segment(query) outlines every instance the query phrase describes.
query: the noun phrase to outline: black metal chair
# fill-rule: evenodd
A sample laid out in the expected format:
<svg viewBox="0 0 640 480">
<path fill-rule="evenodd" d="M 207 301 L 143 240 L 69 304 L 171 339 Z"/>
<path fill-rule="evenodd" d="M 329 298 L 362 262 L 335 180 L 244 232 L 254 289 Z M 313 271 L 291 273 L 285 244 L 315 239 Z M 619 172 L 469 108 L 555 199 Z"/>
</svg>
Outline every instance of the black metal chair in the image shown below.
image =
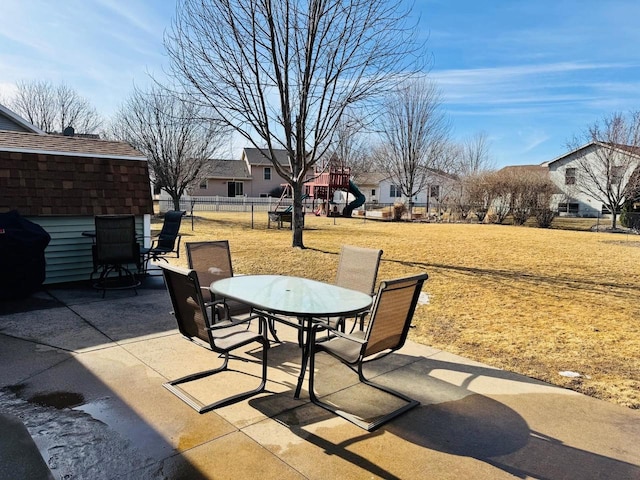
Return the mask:
<svg viewBox="0 0 640 480">
<path fill-rule="evenodd" d="M 140 247 L 136 240 L 135 219 L 134 215 L 100 215 L 95 217 L 95 242 L 92 246 L 92 251 L 94 268 L 90 278 L 94 288 L 103 290 L 103 298 L 107 289 L 120 289 L 133 288 L 137 294 L 136 287 L 141 284 L 129 267 L 134 264 L 139 272 L 141 265 Z M 98 279 L 93 284 L 94 276 L 99 273 Z"/>
<path fill-rule="evenodd" d="M 162 229 L 157 237 L 153 239 L 149 248 L 142 248 L 140 253 L 142 254 L 145 272 L 147 271 L 148 263 L 150 260 L 157 261 L 161 260 L 168 262 L 167 258 L 179 258 L 181 237 L 179 233 L 182 218 L 186 213 L 186 211 L 169 211 L 165 213 Z"/>
<path fill-rule="evenodd" d="M 194 373 L 165 383 L 163 386 L 200 413 L 233 403 L 261 392 L 265 389 L 267 374 L 267 350 L 269 346 L 266 336 L 266 322 L 263 317 L 256 315 L 239 320 L 235 319 L 212 322 L 207 313 L 207 304 L 203 299 L 197 273 L 193 270 L 160 264 L 170 296 L 174 313 L 180 333 L 187 339 L 208 347 L 214 352 L 222 354 L 224 358 L 222 366 L 214 369 Z M 229 352 L 254 342 L 262 345 L 262 371 L 261 382 L 257 388 L 249 391 L 238 393 L 209 404 L 204 404 L 183 389 L 179 385 L 190 382 L 228 370 Z M 249 329 L 249 322 L 257 318 L 260 322 L 260 331 L 257 333 Z"/>
<path fill-rule="evenodd" d="M 310 398 L 312 402 L 328 410 L 369 431 L 376 428 L 419 404 L 416 400 L 391 389 L 372 382 L 365 378 L 362 369 L 364 363 L 379 359 L 399 349 L 404 345 L 422 286 L 428 275 L 420 275 L 382 282 L 371 311 L 371 317 L 364 331 L 358 331 L 354 334 L 346 334 L 337 329 L 331 329 L 332 338 L 326 341 L 316 342 L 316 334 L 328 327 L 320 322 L 313 327 L 311 340 L 309 390 Z M 315 371 L 315 355 L 322 351 L 328 353 L 339 360 L 357 373 L 360 382 L 387 393 L 404 401 L 403 405 L 395 410 L 374 419 L 364 418 L 352 413 L 347 412 L 334 405 L 319 399 L 314 391 Z"/>
</svg>

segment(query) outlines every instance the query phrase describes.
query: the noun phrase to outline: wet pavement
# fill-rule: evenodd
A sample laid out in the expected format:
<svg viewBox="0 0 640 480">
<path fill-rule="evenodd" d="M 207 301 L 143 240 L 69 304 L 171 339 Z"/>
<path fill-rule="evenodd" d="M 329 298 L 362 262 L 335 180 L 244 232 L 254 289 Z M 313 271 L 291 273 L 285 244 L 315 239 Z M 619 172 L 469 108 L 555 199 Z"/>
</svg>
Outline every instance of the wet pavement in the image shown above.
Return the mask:
<svg viewBox="0 0 640 480">
<path fill-rule="evenodd" d="M 277 333 L 284 342 L 270 347 L 267 391 L 250 399 L 200 415 L 161 386 L 166 380 L 219 365 L 222 361 L 213 353 L 181 338 L 176 329 L 167 292 L 160 277 L 147 278 L 139 291 L 108 291 L 105 297 L 83 284 L 49 288 L 19 302 L 0 302 L 0 479 L 29 478 L 88 479 L 307 478 L 311 479 L 376 478 L 500 479 L 505 478 L 580 479 L 640 479 L 640 413 L 410 342 L 400 351 L 368 367 L 368 375 L 419 400 L 421 405 L 370 434 L 309 402 L 306 389 L 298 400 L 293 397 L 300 361 L 295 331 L 281 325 Z M 389 400 L 357 382 L 357 377 L 323 353 L 318 358 L 317 386 L 319 393 L 347 409 L 368 411 L 389 408 Z M 231 371 L 197 383 L 191 392 L 207 402 L 234 389 L 251 388 L 259 375 L 260 350 L 250 347 L 231 360 Z"/>
</svg>

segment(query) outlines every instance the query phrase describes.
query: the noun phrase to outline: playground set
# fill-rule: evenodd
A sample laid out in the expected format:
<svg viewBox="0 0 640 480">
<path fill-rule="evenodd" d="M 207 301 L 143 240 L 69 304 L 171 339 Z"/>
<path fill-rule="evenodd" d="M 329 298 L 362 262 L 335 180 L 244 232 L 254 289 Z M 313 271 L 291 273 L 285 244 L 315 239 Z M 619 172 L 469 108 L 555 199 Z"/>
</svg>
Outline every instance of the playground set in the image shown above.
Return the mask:
<svg viewBox="0 0 640 480">
<path fill-rule="evenodd" d="M 302 199 L 313 198 L 312 206 L 313 212 L 316 216 L 336 216 L 351 217 L 353 211 L 365 203 L 366 197 L 351 180 L 351 169 L 347 167 L 336 167 L 332 166 L 327 169 L 316 167 L 314 177 L 305 183 L 305 193 Z M 269 212 L 269 227 L 272 220 L 276 222 L 281 229 L 283 222 L 292 223 L 292 205 L 288 206 L 284 209 L 280 208 L 284 198 L 291 197 L 291 186 L 286 184 L 279 201 L 274 210 Z M 342 197 L 343 193 L 345 199 L 341 202 L 336 200 L 336 196 Z M 354 198 L 349 202 L 349 193 Z M 340 203 L 344 205 L 340 211 Z"/>
</svg>

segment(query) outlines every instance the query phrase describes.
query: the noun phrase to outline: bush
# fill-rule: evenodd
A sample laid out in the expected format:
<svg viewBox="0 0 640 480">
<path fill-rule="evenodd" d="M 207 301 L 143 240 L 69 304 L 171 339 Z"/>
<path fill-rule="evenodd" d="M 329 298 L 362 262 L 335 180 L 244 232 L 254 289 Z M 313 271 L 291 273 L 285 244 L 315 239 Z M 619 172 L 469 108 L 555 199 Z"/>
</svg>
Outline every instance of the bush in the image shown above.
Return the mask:
<svg viewBox="0 0 640 480">
<path fill-rule="evenodd" d="M 405 204 L 403 203 L 397 203 L 393 205 L 393 220 L 396 221 L 400 221 L 405 213 L 407 212 L 407 208 Z"/>
<path fill-rule="evenodd" d="M 552 209 L 548 208 L 542 208 L 537 211 L 535 215 L 536 220 L 538 227 L 543 228 L 548 228 L 551 226 L 552 222 L 556 215 L 556 214 Z"/>
</svg>

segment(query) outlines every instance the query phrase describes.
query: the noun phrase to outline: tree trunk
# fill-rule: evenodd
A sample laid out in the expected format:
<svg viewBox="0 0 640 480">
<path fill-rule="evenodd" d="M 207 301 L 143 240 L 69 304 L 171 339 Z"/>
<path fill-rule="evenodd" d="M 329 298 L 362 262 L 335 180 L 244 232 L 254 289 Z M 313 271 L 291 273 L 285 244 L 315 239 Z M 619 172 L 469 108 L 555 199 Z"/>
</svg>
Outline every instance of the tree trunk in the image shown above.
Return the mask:
<svg viewBox="0 0 640 480">
<path fill-rule="evenodd" d="M 302 192 L 303 182 L 299 181 L 292 184 L 293 198 L 292 236 L 292 246 L 294 247 L 305 248 L 303 242 L 303 236 L 304 218 L 303 213 Z"/>
<path fill-rule="evenodd" d="M 613 208 L 612 210 L 611 208 L 612 216 L 612 220 L 611 224 L 612 230 L 615 230 L 617 227 L 617 212 L 615 208 Z"/>
<path fill-rule="evenodd" d="M 176 211 L 180 210 L 180 197 L 178 196 L 172 196 L 172 200 L 174 209 Z"/>
</svg>

